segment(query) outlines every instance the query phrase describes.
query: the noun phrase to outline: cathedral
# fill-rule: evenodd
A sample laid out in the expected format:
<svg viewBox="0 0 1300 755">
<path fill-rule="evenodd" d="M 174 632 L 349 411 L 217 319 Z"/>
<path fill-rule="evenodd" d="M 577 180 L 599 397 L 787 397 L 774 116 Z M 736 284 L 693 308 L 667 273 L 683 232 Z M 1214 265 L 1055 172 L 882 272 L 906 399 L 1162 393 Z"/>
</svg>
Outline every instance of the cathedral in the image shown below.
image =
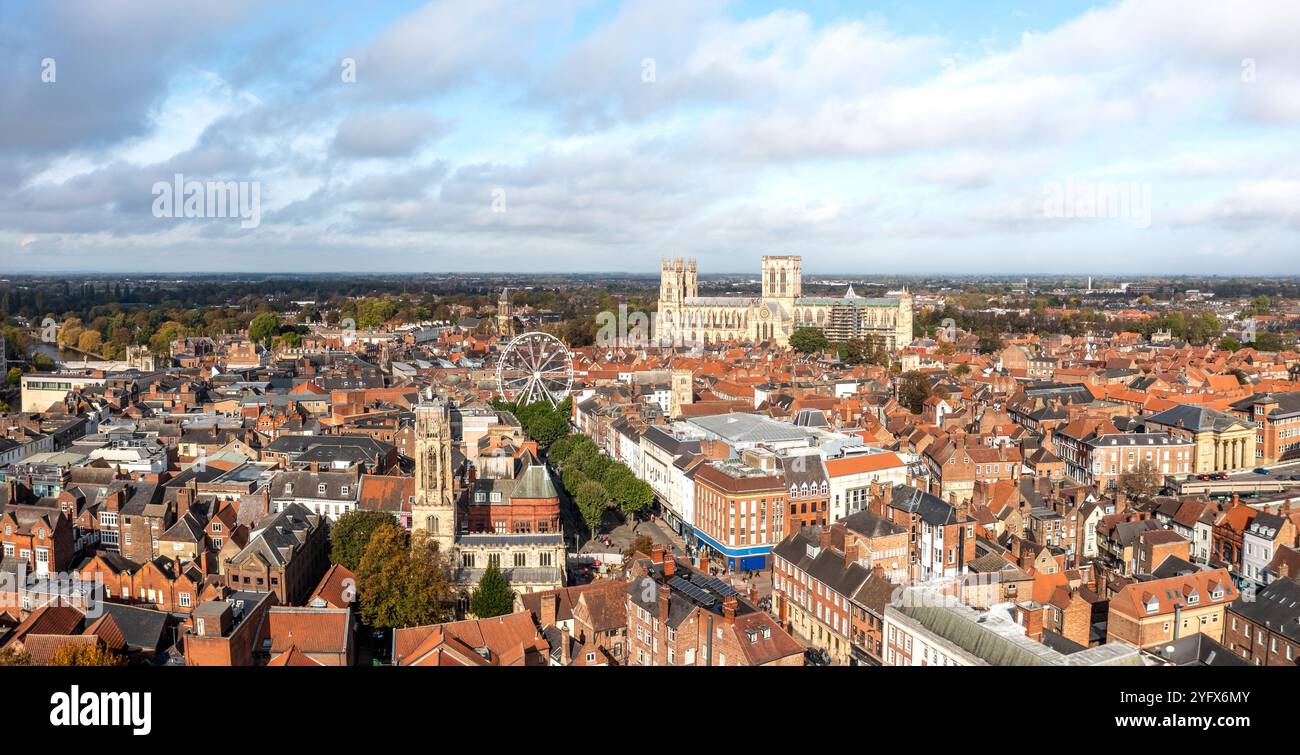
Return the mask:
<svg viewBox="0 0 1300 755">
<path fill-rule="evenodd" d="M 698 295 L 696 263 L 694 259 L 664 259 L 661 263 L 661 281 L 659 301 L 659 326 L 685 342 L 708 344 L 770 341 L 786 347 L 794 330 L 803 327 L 819 328 L 831 341 L 866 340 L 890 352 L 902 348 L 912 342 L 912 298 L 906 290 L 883 297 L 861 297 L 850 286 L 843 297 L 806 297 L 802 295 L 801 257 L 795 256 L 763 256 L 761 296 L 757 297 L 702 297 Z"/>
</svg>

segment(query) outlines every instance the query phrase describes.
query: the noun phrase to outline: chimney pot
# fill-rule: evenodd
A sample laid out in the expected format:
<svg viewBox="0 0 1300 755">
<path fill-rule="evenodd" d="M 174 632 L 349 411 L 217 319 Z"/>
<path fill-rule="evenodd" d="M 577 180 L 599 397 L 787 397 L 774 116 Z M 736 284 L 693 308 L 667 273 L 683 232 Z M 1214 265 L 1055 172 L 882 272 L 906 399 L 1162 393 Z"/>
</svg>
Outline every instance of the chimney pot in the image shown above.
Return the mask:
<svg viewBox="0 0 1300 755">
<path fill-rule="evenodd" d="M 735 596 L 727 596 L 723 602 L 723 615 L 724 623 L 729 626 L 734 625 L 737 608 L 737 600 Z"/>
</svg>

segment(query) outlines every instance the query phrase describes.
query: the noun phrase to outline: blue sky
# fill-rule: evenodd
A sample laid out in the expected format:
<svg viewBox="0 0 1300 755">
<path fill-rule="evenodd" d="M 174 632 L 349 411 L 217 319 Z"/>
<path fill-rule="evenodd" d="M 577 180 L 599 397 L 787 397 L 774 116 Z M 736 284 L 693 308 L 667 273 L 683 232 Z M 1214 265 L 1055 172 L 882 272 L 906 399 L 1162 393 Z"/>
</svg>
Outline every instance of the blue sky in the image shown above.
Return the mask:
<svg viewBox="0 0 1300 755">
<path fill-rule="evenodd" d="M 104 2 L 4 3 L 0 13 L 0 271 L 654 271 L 661 256 L 695 256 L 705 272 L 753 271 L 762 254 L 800 254 L 811 273 L 1298 274 L 1300 253 L 1300 7 L 1290 0 L 1235 3 L 1139 0 L 1099 4 L 1068 2 L 726 2 L 721 0 L 393 2 Z M 259 221 L 252 228 L 238 218 L 156 217 L 154 186 L 179 174 L 196 181 L 238 181 L 258 188 Z M 344 59 L 355 61 L 356 81 L 343 81 Z"/>
</svg>

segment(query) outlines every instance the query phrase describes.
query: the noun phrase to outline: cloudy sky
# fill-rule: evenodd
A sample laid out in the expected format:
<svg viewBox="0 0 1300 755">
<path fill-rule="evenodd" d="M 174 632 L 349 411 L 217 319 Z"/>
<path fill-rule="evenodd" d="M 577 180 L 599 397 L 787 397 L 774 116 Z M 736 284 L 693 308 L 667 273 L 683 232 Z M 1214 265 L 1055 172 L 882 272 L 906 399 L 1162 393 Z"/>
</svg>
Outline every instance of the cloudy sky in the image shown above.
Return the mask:
<svg viewBox="0 0 1300 755">
<path fill-rule="evenodd" d="M 94 2 L 3 0 L 0 20 L 0 271 L 655 271 L 661 256 L 697 256 L 703 273 L 754 271 L 762 254 L 802 254 L 806 272 L 888 273 L 1300 274 L 1300 7 L 1294 0 L 1134 0 L 1098 5 L 1071 1 L 803 2 L 684 0 L 486 0 L 405 2 L 98 0 Z M 189 181 L 236 181 L 261 210 L 257 219 L 190 217 L 158 205 L 177 173 Z"/>
</svg>

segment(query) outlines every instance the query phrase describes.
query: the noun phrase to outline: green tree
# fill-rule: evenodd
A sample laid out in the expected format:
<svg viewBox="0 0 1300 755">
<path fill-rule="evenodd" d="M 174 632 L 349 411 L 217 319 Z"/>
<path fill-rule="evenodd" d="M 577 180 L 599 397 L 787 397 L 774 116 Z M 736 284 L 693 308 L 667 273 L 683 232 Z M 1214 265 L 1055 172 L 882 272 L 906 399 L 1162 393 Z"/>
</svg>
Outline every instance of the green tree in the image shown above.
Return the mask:
<svg viewBox="0 0 1300 755">
<path fill-rule="evenodd" d="M 792 349 L 806 354 L 824 352 L 829 346 L 829 341 L 820 329 L 812 327 L 799 327 L 789 337 L 789 344 Z"/>
<path fill-rule="evenodd" d="M 421 534 L 408 539 L 407 533 L 398 525 L 382 524 L 374 531 L 359 564 L 358 575 L 362 621 L 373 627 L 407 627 L 441 622 L 450 617 L 449 608 L 453 593 L 450 581 L 448 564 L 434 542 Z"/>
<path fill-rule="evenodd" d="M 360 563 L 375 530 L 384 525 L 397 525 L 399 521 L 391 514 L 386 512 L 354 510 L 341 516 L 330 528 L 329 534 L 331 545 L 330 562 L 340 564 L 355 573 L 359 569 Z"/>
<path fill-rule="evenodd" d="M 269 347 L 273 338 L 279 334 L 280 323 L 278 316 L 270 312 L 262 312 L 253 318 L 248 329 L 249 339 L 255 342 L 260 343 Z"/>
<path fill-rule="evenodd" d="M 1253 345 L 1257 350 L 1267 352 L 1276 352 L 1282 350 L 1282 342 L 1281 338 L 1278 334 L 1265 332 L 1257 334 Z"/>
<path fill-rule="evenodd" d="M 904 372 L 899 378 L 898 385 L 898 402 L 914 414 L 920 414 L 925 402 L 932 394 L 932 389 L 926 376 L 916 371 Z"/>
<path fill-rule="evenodd" d="M 593 535 L 598 531 L 608 500 L 608 495 L 605 489 L 597 482 L 588 480 L 578 488 L 576 497 L 579 513 Z"/>
<path fill-rule="evenodd" d="M 480 619 L 505 615 L 513 611 L 515 594 L 496 563 L 489 563 L 470 599 L 470 611 Z"/>
<path fill-rule="evenodd" d="M 1224 336 L 1219 339 L 1218 346 L 1219 350 L 1225 350 L 1234 352 L 1242 348 L 1242 344 L 1235 338 L 1230 336 Z"/>
<path fill-rule="evenodd" d="M 15 386 L 19 385 L 21 381 L 22 371 L 20 367 L 13 367 L 8 370 L 6 378 L 7 383 L 11 386 Z"/>
</svg>

